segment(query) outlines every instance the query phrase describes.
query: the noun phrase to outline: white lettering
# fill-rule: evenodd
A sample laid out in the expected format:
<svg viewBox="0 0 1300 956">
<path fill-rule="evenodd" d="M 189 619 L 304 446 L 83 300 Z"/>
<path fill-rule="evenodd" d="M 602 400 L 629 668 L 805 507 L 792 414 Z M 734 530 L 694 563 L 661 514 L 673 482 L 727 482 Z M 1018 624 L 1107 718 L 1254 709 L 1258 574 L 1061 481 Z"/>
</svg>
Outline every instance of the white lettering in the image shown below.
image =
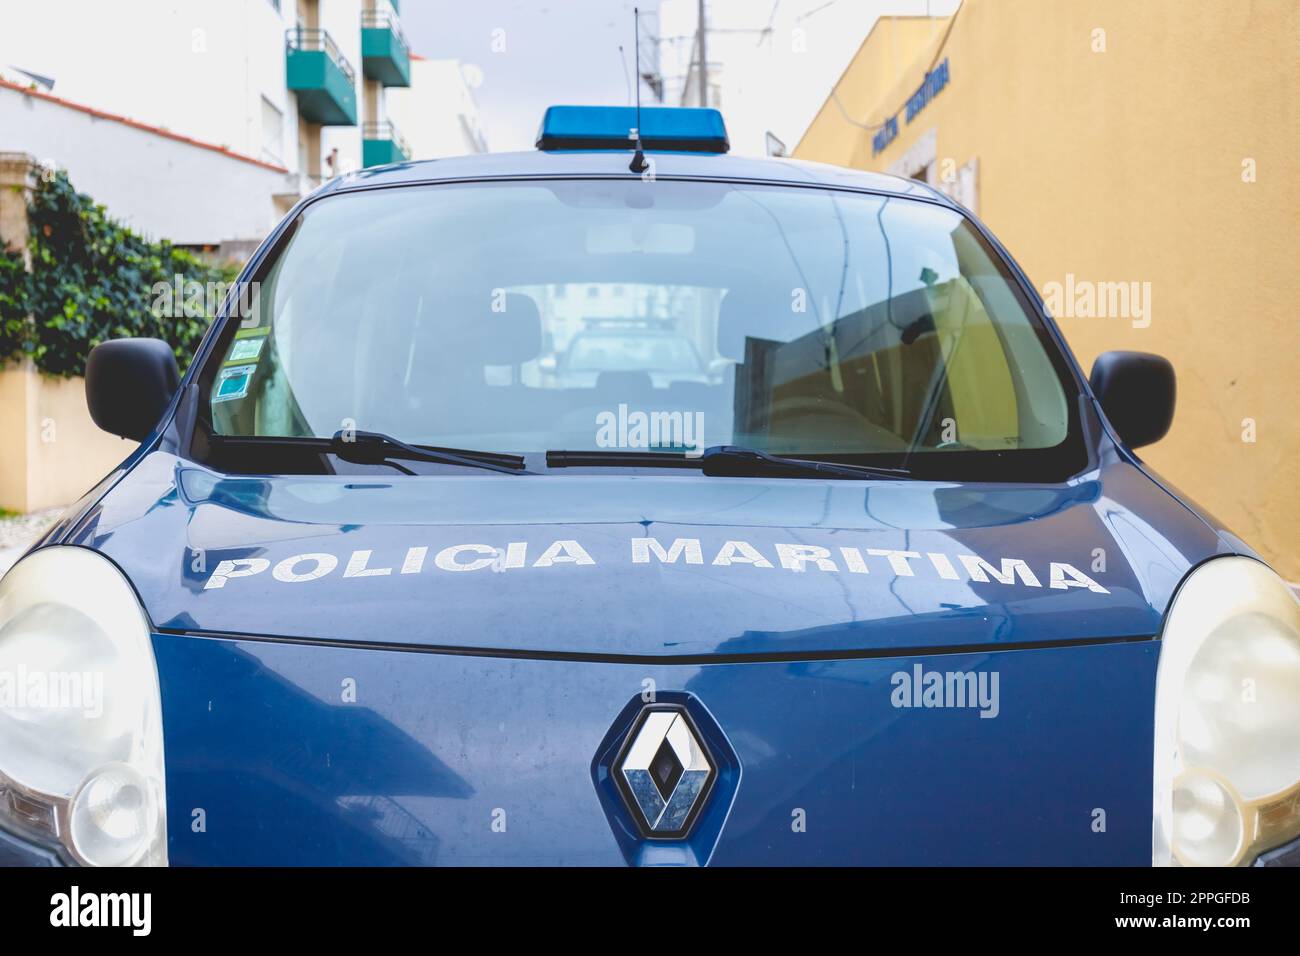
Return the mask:
<svg viewBox="0 0 1300 956">
<path fill-rule="evenodd" d="M 994 568 L 990 563 L 980 557 L 962 553 L 958 558 L 965 567 L 971 579 L 976 582 L 987 583 L 990 575 L 1000 583 L 1010 585 L 1015 583 L 1018 574 L 1026 586 L 1041 587 L 1041 584 L 1025 562 L 1021 559 L 1005 558 L 1001 560 L 1001 569 Z"/>
<path fill-rule="evenodd" d="M 333 555 L 325 553 L 310 553 L 288 557 L 277 564 L 272 572 L 275 579 L 288 583 L 302 582 L 314 580 L 324 576 L 334 570 L 338 563 L 338 559 Z M 312 570 L 304 573 L 299 573 L 294 570 L 298 564 L 306 561 L 313 561 L 317 564 Z"/>
<path fill-rule="evenodd" d="M 738 563 L 744 563 L 763 568 L 773 568 L 772 564 L 765 558 L 751 545 L 743 541 L 726 541 L 712 563 L 717 566 L 728 566 Z"/>
<path fill-rule="evenodd" d="M 931 552 L 927 552 L 927 556 L 941 578 L 948 580 L 958 580 L 959 577 L 949 558 L 945 555 L 941 553 Z"/>
<path fill-rule="evenodd" d="M 847 570 L 852 573 L 865 574 L 869 573 L 869 569 L 861 553 L 857 548 L 851 547 L 841 547 L 840 550 L 845 562 Z"/>
<path fill-rule="evenodd" d="M 373 552 L 367 549 L 354 551 L 351 556 L 347 565 L 343 577 L 348 578 L 359 577 L 382 576 L 391 575 L 392 568 L 377 568 L 371 569 L 366 567 Z"/>
<path fill-rule="evenodd" d="M 534 563 L 533 567 L 549 567 L 558 563 L 573 563 L 577 565 L 594 565 L 595 562 L 581 545 L 576 540 L 557 540 Z"/>
<path fill-rule="evenodd" d="M 421 572 L 428 552 L 428 548 L 424 546 L 410 547 L 406 554 L 400 574 L 415 574 Z"/>
<path fill-rule="evenodd" d="M 222 588 L 229 579 L 250 576 L 263 572 L 270 566 L 269 560 L 261 558 L 241 558 L 221 561 L 216 568 L 204 586 L 204 590 Z"/>
<path fill-rule="evenodd" d="M 453 572 L 472 571 L 488 567 L 496 562 L 498 554 L 497 549 L 491 546 L 483 544 L 466 544 L 449 547 L 442 550 L 435 556 L 435 565 L 440 569 Z M 461 564 L 456 560 L 459 555 L 467 552 L 480 554 L 481 557 Z"/>
<path fill-rule="evenodd" d="M 651 552 L 663 563 L 675 563 L 680 555 L 685 555 L 686 564 L 703 564 L 703 559 L 699 539 L 676 538 L 667 552 L 656 538 L 632 538 L 632 562 L 638 564 L 649 563 Z"/>
<path fill-rule="evenodd" d="M 1065 563 L 1051 562 L 1049 572 L 1049 587 L 1056 589 L 1066 589 L 1074 587 L 1083 587 L 1093 592 L 1107 594 L 1108 590 L 1069 564 Z"/>
<path fill-rule="evenodd" d="M 838 568 L 831 559 L 829 550 L 823 547 L 809 545 L 787 544 L 779 543 L 775 545 L 778 557 L 782 567 L 801 572 L 805 570 L 805 565 L 809 562 L 814 563 L 819 570 L 835 572 Z"/>
</svg>

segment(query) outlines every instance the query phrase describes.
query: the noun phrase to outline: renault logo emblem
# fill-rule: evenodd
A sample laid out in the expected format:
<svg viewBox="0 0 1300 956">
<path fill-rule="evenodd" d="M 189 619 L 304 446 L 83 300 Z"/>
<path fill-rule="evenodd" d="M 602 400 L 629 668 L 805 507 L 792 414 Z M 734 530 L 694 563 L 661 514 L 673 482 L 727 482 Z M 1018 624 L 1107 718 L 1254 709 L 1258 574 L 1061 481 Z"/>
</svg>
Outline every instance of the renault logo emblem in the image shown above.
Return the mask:
<svg viewBox="0 0 1300 956">
<path fill-rule="evenodd" d="M 700 808 L 704 805 L 716 774 L 716 767 L 685 709 L 670 705 L 651 705 L 644 710 L 633 727 L 613 767 L 615 779 L 645 836 L 655 839 L 682 839 L 688 834 Z"/>
</svg>

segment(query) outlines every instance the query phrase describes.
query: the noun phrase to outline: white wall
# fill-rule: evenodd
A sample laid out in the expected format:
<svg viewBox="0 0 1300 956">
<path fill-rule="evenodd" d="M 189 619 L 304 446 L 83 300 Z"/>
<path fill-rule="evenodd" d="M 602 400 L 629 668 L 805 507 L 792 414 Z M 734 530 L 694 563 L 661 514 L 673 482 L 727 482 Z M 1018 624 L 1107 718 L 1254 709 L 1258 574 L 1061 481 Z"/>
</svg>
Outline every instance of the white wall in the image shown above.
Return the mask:
<svg viewBox="0 0 1300 956">
<path fill-rule="evenodd" d="M 285 32 L 297 24 L 300 0 L 281 0 L 279 12 L 269 0 L 5 0 L 0 19 L 0 68 L 15 67 L 55 79 L 54 95 L 165 128 L 257 158 L 270 160 L 300 174 L 297 98 L 285 88 Z M 390 88 L 383 91 L 381 113 L 391 118 L 419 158 L 462 154 L 484 150 L 478 109 L 458 61 L 412 58 L 412 88 Z M 322 174 L 331 174 L 323 159 L 338 148 L 338 174 L 361 168 L 361 123 L 365 121 L 360 39 L 363 0 L 318 0 L 319 24 L 333 39 L 357 75 L 358 127 L 325 127 L 321 133 Z M 282 114 L 282 144 L 267 151 L 263 131 L 263 97 Z"/>
<path fill-rule="evenodd" d="M 285 88 L 284 31 L 293 24 L 294 0 L 284 0 L 279 14 L 269 0 L 41 0 L 37 2 L 6 2 L 0 23 L 0 66 L 15 67 L 54 78 L 53 94 L 256 156 L 262 156 L 261 97 L 265 96 L 285 113 L 285 130 L 292 140 L 284 145 L 283 163 L 296 169 L 296 104 Z M 322 0 L 327 7 L 340 0 Z M 353 6 L 358 0 L 341 0 Z"/>
<path fill-rule="evenodd" d="M 261 239 L 280 218 L 271 196 L 286 189 L 287 174 L 99 117 L 0 86 L 0 151 L 28 152 L 42 162 L 66 169 L 74 186 L 106 206 L 112 216 L 151 238 L 191 245 Z"/>
<path fill-rule="evenodd" d="M 282 112 L 284 134 L 277 162 L 298 173 L 299 169 L 297 101 L 285 86 L 285 32 L 297 24 L 297 0 L 281 0 L 279 12 L 270 0 L 6 0 L 0 16 L 0 68 L 12 67 L 54 78 L 53 94 L 264 159 L 262 97 Z M 360 40 L 362 0 L 319 0 L 320 27 L 328 31 L 357 75 L 358 108 L 362 102 Z M 326 128 L 322 135 L 322 153 L 339 148 L 340 173 L 361 167 L 361 115 L 357 127 Z"/>
<path fill-rule="evenodd" d="M 361 168 L 361 125 L 365 120 L 362 87 L 364 79 L 361 60 L 361 0 L 319 0 L 320 27 L 328 32 L 355 73 L 357 112 L 357 127 L 323 127 L 321 139 L 323 154 L 328 155 L 332 149 L 338 148 L 338 166 L 335 173 L 345 173 Z M 329 170 L 322 164 L 322 175 L 329 176 Z"/>
<path fill-rule="evenodd" d="M 420 59 L 412 58 L 412 86 L 408 88 L 391 88 L 386 91 L 386 113 L 411 147 L 413 159 L 417 160 L 482 152 L 486 151 L 481 130 L 477 105 L 463 73 L 461 61 L 450 59 Z"/>
</svg>

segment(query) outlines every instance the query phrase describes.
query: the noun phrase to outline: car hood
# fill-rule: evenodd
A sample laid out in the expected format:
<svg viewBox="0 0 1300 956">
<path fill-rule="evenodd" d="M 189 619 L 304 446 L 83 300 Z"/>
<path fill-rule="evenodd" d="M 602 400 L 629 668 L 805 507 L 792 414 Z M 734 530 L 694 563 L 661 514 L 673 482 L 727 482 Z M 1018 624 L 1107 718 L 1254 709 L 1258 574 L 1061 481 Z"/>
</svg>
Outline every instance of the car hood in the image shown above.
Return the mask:
<svg viewBox="0 0 1300 956">
<path fill-rule="evenodd" d="M 133 582 L 156 630 L 608 660 L 772 658 L 1151 638 L 1179 580 L 1192 565 L 1225 548 L 1211 528 L 1136 467 L 1119 461 L 1065 485 L 1032 485 L 707 478 L 693 472 L 666 476 L 595 475 L 386 477 L 222 475 L 162 452 L 147 453 L 76 525 L 65 541 L 95 548 L 117 563 Z"/>
</svg>

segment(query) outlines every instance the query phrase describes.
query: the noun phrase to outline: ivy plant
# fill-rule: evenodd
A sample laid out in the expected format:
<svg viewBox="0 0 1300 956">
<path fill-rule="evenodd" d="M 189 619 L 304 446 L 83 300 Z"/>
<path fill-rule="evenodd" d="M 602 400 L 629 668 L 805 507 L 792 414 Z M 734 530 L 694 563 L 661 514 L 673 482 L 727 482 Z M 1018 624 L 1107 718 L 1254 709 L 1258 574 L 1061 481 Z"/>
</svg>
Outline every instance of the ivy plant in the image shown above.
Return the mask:
<svg viewBox="0 0 1300 956">
<path fill-rule="evenodd" d="M 183 369 L 188 364 L 220 301 L 220 292 L 235 280 L 237 265 L 213 265 L 167 242 L 150 242 L 109 216 L 105 208 L 74 189 L 64 171 L 41 178 L 28 207 L 30 271 L 25 271 L 21 253 L 6 250 L 0 258 L 0 359 L 29 357 L 40 371 L 59 376 L 83 375 L 87 354 L 99 342 L 118 337 L 156 337 L 171 344 Z M 172 290 L 196 290 L 200 293 L 174 296 Z"/>
</svg>

